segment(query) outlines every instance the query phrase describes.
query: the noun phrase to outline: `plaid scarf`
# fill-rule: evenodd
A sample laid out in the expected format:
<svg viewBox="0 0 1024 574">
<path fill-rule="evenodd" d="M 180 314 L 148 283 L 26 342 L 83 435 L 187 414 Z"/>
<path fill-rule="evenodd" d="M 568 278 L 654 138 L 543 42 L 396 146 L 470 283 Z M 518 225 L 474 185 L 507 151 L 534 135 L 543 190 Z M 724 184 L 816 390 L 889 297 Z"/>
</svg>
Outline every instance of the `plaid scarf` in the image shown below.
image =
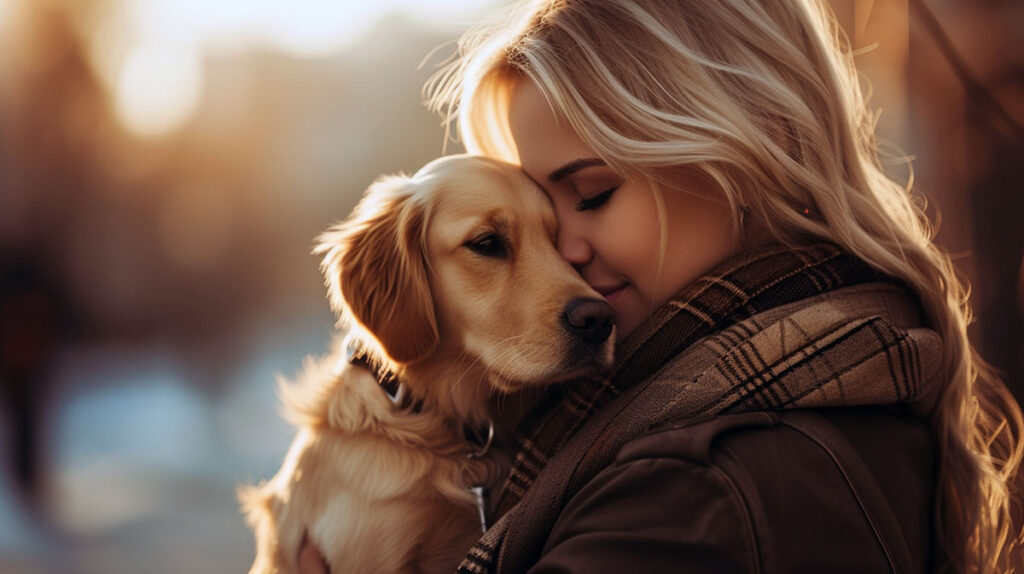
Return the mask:
<svg viewBox="0 0 1024 574">
<path fill-rule="evenodd" d="M 940 361 L 922 361 L 922 355 L 933 359 L 941 354 L 941 342 L 933 331 L 912 328 L 919 322 L 919 309 L 898 281 L 882 274 L 830 243 L 792 249 L 779 247 L 747 252 L 731 259 L 683 289 L 617 347 L 615 367 L 609 377 L 580 380 L 553 387 L 517 428 L 517 449 L 509 475 L 498 493 L 494 514 L 500 518 L 462 561 L 457 572 L 479 574 L 495 571 L 498 554 L 518 504 L 547 463 L 599 409 L 634 386 L 633 392 L 658 392 L 666 398 L 660 418 L 733 412 L 916 401 L 923 405 L 933 389 L 923 389 L 925 382 L 936 378 Z"/>
</svg>

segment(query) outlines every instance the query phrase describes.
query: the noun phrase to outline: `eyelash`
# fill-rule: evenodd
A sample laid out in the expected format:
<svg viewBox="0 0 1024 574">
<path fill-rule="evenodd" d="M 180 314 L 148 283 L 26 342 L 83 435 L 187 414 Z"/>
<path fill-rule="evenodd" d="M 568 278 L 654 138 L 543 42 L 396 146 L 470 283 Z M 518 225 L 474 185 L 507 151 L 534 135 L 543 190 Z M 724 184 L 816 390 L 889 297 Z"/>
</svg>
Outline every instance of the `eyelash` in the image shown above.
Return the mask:
<svg viewBox="0 0 1024 574">
<path fill-rule="evenodd" d="M 580 212 L 592 210 L 602 206 L 608 201 L 613 193 L 617 190 L 617 186 L 600 193 L 590 198 L 583 199 L 575 206 L 575 210 Z"/>
</svg>

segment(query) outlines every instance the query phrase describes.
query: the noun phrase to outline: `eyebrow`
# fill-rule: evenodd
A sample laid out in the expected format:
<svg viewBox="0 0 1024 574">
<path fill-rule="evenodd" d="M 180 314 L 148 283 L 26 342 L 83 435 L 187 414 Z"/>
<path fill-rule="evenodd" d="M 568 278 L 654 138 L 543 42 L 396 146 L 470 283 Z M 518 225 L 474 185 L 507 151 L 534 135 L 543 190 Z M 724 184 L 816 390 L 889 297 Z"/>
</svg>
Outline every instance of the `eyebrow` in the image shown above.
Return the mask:
<svg viewBox="0 0 1024 574">
<path fill-rule="evenodd" d="M 607 165 L 605 161 L 599 158 L 581 158 L 573 161 L 552 172 L 547 179 L 552 183 L 556 183 L 577 172 L 584 169 L 595 166 L 603 166 Z"/>
</svg>

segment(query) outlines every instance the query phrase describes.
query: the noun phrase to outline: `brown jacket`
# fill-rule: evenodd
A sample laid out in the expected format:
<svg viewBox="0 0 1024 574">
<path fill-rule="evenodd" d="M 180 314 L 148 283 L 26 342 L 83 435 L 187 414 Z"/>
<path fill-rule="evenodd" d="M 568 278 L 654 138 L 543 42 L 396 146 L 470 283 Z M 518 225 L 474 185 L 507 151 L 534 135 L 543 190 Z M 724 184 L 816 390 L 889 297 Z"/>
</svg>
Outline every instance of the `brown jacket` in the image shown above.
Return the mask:
<svg viewBox="0 0 1024 574">
<path fill-rule="evenodd" d="M 678 572 L 699 573 L 931 572 L 931 509 L 935 471 L 935 450 L 929 428 L 908 414 L 881 407 L 818 410 L 835 429 L 842 444 L 834 446 L 787 424 L 788 413 L 752 413 L 699 418 L 657 429 L 626 444 L 612 463 L 569 497 L 545 541 L 538 560 L 528 571 L 554 573 Z M 510 535 L 505 547 L 507 558 L 517 554 L 517 545 L 531 543 Z M 515 560 L 508 560 L 497 571 L 515 571 Z"/>
<path fill-rule="evenodd" d="M 608 378 L 553 387 L 544 401 L 519 426 L 511 470 L 495 497 L 494 524 L 458 567 L 463 574 L 499 572 L 917 572 L 930 570 L 932 501 L 934 497 L 936 451 L 925 423 L 942 387 L 942 340 L 922 321 L 915 298 L 898 282 L 882 275 L 836 247 L 826 244 L 791 249 L 774 247 L 742 254 L 685 288 L 617 347 L 616 367 Z"/>
</svg>

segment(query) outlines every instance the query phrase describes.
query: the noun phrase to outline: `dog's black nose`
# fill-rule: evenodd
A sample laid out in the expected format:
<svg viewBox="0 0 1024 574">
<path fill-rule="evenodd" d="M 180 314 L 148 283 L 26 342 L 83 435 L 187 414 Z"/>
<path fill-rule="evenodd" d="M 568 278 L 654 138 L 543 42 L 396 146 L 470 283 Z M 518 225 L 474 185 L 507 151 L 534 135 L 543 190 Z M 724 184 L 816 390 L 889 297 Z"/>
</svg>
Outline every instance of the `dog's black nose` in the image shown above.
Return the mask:
<svg viewBox="0 0 1024 574">
<path fill-rule="evenodd" d="M 569 301 L 562 316 L 562 321 L 570 333 L 591 344 L 599 344 L 604 342 L 609 336 L 614 325 L 614 310 L 606 301 L 587 298 L 577 298 Z"/>
</svg>

